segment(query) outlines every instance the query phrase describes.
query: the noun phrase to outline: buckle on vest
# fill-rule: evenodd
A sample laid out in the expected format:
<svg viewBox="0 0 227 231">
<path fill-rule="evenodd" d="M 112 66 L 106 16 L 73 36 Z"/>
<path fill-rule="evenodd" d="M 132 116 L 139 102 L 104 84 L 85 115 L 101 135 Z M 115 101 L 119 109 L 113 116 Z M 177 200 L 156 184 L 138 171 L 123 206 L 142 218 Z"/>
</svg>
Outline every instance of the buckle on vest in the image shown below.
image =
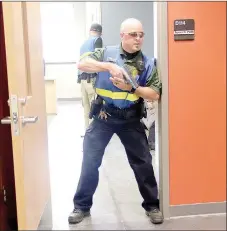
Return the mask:
<svg viewBox="0 0 227 231">
<path fill-rule="evenodd" d="M 145 65 L 144 61 L 138 60 L 136 63 L 137 68 L 140 72 L 144 71 L 145 67 Z"/>
</svg>

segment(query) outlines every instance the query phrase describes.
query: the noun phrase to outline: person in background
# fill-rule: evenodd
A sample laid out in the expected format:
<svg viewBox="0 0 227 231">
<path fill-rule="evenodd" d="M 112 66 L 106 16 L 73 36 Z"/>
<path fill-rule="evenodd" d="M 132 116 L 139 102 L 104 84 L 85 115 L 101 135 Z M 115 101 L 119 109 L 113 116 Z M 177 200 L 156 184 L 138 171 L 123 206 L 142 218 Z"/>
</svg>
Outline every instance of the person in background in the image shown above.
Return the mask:
<svg viewBox="0 0 227 231">
<path fill-rule="evenodd" d="M 77 82 L 81 84 L 82 106 L 83 104 L 84 112 L 85 130 L 86 130 L 90 123 L 89 116 L 91 104 L 92 99 L 94 99 L 95 93 L 93 86 L 93 81 L 96 76 L 96 73 L 88 73 L 78 70 L 78 80 Z M 95 49 L 104 47 L 103 46 L 103 42 L 101 37 L 102 33 L 102 27 L 99 23 L 95 23 L 91 25 L 89 33 L 89 38 L 84 42 L 80 48 L 80 59 L 86 56 L 95 51 Z M 84 135 L 80 136 L 84 138 Z"/>
</svg>

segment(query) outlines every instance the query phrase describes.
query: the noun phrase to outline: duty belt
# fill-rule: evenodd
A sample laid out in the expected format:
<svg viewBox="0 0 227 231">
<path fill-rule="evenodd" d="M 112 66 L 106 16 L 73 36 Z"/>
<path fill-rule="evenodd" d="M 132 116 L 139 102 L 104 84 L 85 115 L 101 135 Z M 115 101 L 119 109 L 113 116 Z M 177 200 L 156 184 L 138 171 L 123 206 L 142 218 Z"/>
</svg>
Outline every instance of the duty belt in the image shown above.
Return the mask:
<svg viewBox="0 0 227 231">
<path fill-rule="evenodd" d="M 111 105 L 103 105 L 103 107 L 104 111 L 105 111 L 112 116 L 113 116 L 120 119 L 126 119 L 124 120 L 135 118 L 141 118 L 141 105 L 139 104 L 135 104 L 135 105 L 129 108 L 120 109 L 120 108 L 115 107 Z"/>
<path fill-rule="evenodd" d="M 92 74 L 88 73 L 83 73 L 78 76 L 81 80 L 85 80 L 89 78 L 93 78 L 96 77 L 97 74 L 95 73 L 90 73 Z"/>
</svg>

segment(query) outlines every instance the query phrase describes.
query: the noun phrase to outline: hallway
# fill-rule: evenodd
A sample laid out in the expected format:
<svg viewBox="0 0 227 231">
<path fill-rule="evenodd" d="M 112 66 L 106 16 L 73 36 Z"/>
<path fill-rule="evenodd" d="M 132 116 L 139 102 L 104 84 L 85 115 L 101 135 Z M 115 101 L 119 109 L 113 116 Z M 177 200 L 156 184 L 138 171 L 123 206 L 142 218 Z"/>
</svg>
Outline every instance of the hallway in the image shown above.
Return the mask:
<svg viewBox="0 0 227 231">
<path fill-rule="evenodd" d="M 94 199 L 94 204 L 91 211 L 92 216 L 86 219 L 79 224 L 75 225 L 68 225 L 68 214 L 73 210 L 73 204 L 72 199 L 75 192 L 80 172 L 82 157 L 82 143 L 83 139 L 79 136 L 83 133 L 83 114 L 82 107 L 80 102 L 70 101 L 72 102 L 62 102 L 58 103 L 58 116 L 48 116 L 49 155 L 51 180 L 52 203 L 53 223 L 53 230 L 98 230 L 109 229 L 113 230 L 144 229 L 165 229 L 215 230 L 219 229 L 225 230 L 225 223 L 226 216 L 220 215 L 193 217 L 172 219 L 164 222 L 164 224 L 157 226 L 151 224 L 149 220 L 145 215 L 141 205 L 142 199 L 139 193 L 133 173 L 128 164 L 123 147 L 118 138 L 114 136 L 107 148 L 104 156 L 103 163 L 100 169 L 100 181 Z M 158 176 L 158 172 L 157 159 L 153 158 L 156 176 Z M 48 229 L 48 227 L 42 227 L 42 229 Z"/>
</svg>

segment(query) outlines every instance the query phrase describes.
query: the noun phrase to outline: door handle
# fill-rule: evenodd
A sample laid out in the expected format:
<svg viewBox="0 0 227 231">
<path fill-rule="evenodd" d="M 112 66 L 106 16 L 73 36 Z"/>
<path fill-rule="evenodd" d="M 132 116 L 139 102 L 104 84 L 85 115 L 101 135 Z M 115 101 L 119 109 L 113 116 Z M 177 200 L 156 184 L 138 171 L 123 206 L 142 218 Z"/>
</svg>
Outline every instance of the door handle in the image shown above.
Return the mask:
<svg viewBox="0 0 227 231">
<path fill-rule="evenodd" d="M 29 123 L 36 123 L 38 120 L 38 116 L 19 116 L 18 109 L 18 102 L 20 102 L 24 107 L 27 101 L 30 97 L 20 98 L 17 97 L 17 95 L 12 95 L 9 97 L 8 104 L 11 110 L 11 115 L 12 117 L 9 116 L 4 118 L 0 120 L 0 124 L 10 124 L 12 127 L 12 131 L 13 135 L 18 136 L 20 135 L 20 121 L 23 127 L 24 126 Z"/>
<path fill-rule="evenodd" d="M 27 124 L 28 123 L 36 123 L 38 120 L 38 116 L 32 116 L 26 117 L 22 116 L 21 119 L 23 125 Z"/>
<path fill-rule="evenodd" d="M 1 119 L 1 124 L 11 124 L 11 119 L 8 115 L 8 117 L 3 117 L 5 118 Z"/>
<path fill-rule="evenodd" d="M 34 116 L 26 117 L 23 116 L 19 119 L 21 119 L 23 125 L 27 124 L 28 123 L 36 123 L 38 120 L 38 116 Z M 11 117 L 7 116 L 9 117 L 6 117 L 2 119 L 1 120 L 1 124 L 11 124 L 12 120 L 11 122 Z M 15 123 L 17 122 L 15 117 L 14 119 L 13 117 L 13 122 Z"/>
</svg>

